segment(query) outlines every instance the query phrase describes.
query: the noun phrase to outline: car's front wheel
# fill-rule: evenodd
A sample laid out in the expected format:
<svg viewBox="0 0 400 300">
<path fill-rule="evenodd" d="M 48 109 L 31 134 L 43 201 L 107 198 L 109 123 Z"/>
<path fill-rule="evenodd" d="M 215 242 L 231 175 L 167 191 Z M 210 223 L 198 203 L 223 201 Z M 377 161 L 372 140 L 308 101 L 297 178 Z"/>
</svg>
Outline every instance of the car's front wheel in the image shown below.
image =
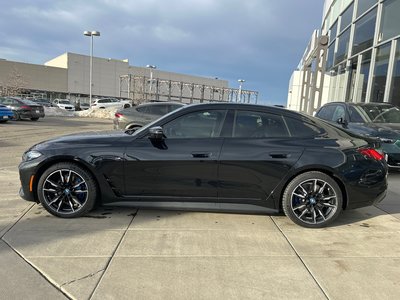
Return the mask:
<svg viewBox="0 0 400 300">
<path fill-rule="evenodd" d="M 284 192 L 282 200 L 282 205 L 285 215 L 291 219 L 295 223 L 302 226 L 312 228 L 319 228 L 324 227 L 335 220 L 342 210 L 343 196 L 340 188 L 334 179 L 328 175 L 317 171 L 311 171 L 299 175 L 290 181 Z"/>
<path fill-rule="evenodd" d="M 68 218 L 79 217 L 84 215 L 94 207 L 97 195 L 97 185 L 95 180 L 90 173 L 76 164 L 67 162 L 55 164 L 48 168 L 39 179 L 37 191 L 38 198 L 45 209 L 52 214 L 59 217 Z"/>
</svg>

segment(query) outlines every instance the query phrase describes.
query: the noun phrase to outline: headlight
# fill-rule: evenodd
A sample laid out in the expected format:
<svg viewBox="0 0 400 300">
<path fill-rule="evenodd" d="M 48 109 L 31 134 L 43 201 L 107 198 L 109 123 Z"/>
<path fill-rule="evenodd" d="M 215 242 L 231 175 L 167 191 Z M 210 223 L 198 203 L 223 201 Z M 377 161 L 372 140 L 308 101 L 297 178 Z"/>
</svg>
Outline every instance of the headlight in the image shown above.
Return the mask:
<svg viewBox="0 0 400 300">
<path fill-rule="evenodd" d="M 32 151 L 28 151 L 23 154 L 22 159 L 24 161 L 29 161 L 37 158 L 41 156 L 43 154 L 39 152 L 34 150 L 30 150 Z"/>
</svg>

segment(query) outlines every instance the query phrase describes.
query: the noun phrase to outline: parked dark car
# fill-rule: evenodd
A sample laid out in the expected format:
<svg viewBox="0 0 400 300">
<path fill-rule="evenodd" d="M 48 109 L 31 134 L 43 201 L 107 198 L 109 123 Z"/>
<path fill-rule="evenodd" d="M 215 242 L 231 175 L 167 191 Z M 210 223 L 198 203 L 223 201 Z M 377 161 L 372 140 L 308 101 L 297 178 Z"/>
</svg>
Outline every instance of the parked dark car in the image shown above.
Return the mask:
<svg viewBox="0 0 400 300">
<path fill-rule="evenodd" d="M 31 101 L 35 102 L 35 103 L 44 107 L 51 107 L 53 106 L 51 102 L 49 102 L 51 101 L 46 99 L 40 98 L 42 99 L 32 99 Z"/>
<path fill-rule="evenodd" d="M 385 154 L 388 164 L 392 168 L 400 168 L 400 109 L 392 104 L 386 103 L 355 103 L 333 102 L 321 107 L 316 113 L 316 117 L 320 118 L 345 129 L 358 134 L 369 137 L 374 137 L 380 140 L 382 145 L 381 149 Z"/>
<path fill-rule="evenodd" d="M 115 113 L 115 117 L 113 121 L 114 129 L 136 129 L 141 127 L 159 118 L 164 115 L 184 106 L 184 103 L 174 102 L 151 102 L 124 109 L 119 110 Z"/>
<path fill-rule="evenodd" d="M 134 132 L 130 131 L 95 132 L 61 137 L 35 145 L 25 152 L 19 168 L 21 183 L 20 195 L 26 200 L 40 202 L 52 215 L 68 218 L 82 216 L 92 209 L 95 204 L 143 207 L 180 208 L 196 210 L 215 210 L 261 212 L 268 213 L 282 211 L 294 222 L 305 227 L 323 227 L 336 219 L 342 210 L 367 206 L 379 202 L 385 197 L 387 188 L 387 166 L 383 156 L 370 145 L 368 140 L 346 132 L 314 117 L 310 117 L 285 109 L 257 105 L 229 103 L 213 103 L 187 106 L 163 117 Z"/>
<path fill-rule="evenodd" d="M 0 122 L 3 123 L 14 118 L 14 115 L 11 109 L 4 105 L 0 104 Z"/>
<path fill-rule="evenodd" d="M 45 115 L 43 106 L 40 105 L 30 100 L 23 99 L 15 97 L 5 97 L 0 99 L 0 103 L 8 107 L 13 111 L 15 120 L 27 119 L 31 119 L 32 121 L 36 121 L 40 118 L 43 118 Z"/>
</svg>

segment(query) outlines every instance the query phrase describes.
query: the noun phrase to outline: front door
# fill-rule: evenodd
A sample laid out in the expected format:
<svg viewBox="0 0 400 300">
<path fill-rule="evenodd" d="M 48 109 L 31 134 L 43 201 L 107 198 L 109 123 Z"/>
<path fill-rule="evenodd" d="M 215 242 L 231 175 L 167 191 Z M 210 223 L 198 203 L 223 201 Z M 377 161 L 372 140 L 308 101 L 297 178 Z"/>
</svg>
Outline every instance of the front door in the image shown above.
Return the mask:
<svg viewBox="0 0 400 300">
<path fill-rule="evenodd" d="M 226 110 L 204 110 L 196 112 L 190 112 L 162 125 L 165 138 L 157 141 L 151 140 L 147 136 L 134 140 L 131 145 L 127 147 L 125 157 L 125 192 L 126 196 L 144 199 L 148 199 L 152 201 L 161 200 L 203 201 L 213 201 L 217 196 L 217 179 L 218 161 L 223 141 L 220 135 L 221 130 L 226 114 Z"/>
</svg>

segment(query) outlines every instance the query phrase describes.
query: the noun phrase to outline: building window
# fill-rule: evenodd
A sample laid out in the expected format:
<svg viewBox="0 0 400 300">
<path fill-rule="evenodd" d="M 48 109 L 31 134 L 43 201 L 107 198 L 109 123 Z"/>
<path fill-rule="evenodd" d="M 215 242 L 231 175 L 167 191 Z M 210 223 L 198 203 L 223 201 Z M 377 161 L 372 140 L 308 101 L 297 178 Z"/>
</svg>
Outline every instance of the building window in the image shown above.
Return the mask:
<svg viewBox="0 0 400 300">
<path fill-rule="evenodd" d="M 372 51 L 371 50 L 362 54 L 362 59 L 360 68 L 359 83 L 359 87 L 357 92 L 357 96 L 356 98 L 357 102 L 366 102 L 366 95 L 369 76 L 371 59 L 371 55 Z"/>
<path fill-rule="evenodd" d="M 342 15 L 341 18 L 341 23 L 339 32 L 342 32 L 350 23 L 351 25 L 352 20 L 354 4 L 352 3 L 345 11 Z"/>
<path fill-rule="evenodd" d="M 400 11 L 400 1 L 396 0 L 386 0 L 383 4 L 383 8 L 381 24 L 380 33 L 380 41 L 386 40 L 394 37 L 395 36 L 399 35 L 400 21 L 399 17 Z"/>
<path fill-rule="evenodd" d="M 338 25 L 337 20 L 332 26 L 329 33 L 330 41 L 332 41 L 336 38 L 337 34 L 337 29 Z"/>
<path fill-rule="evenodd" d="M 335 65 L 340 62 L 347 58 L 348 51 L 349 47 L 350 29 L 349 27 L 348 29 L 339 36 L 338 41 L 338 47 L 335 58 Z"/>
<path fill-rule="evenodd" d="M 372 84 L 371 102 L 383 102 L 384 98 L 384 94 L 386 85 L 388 66 L 390 53 L 391 43 L 388 43 L 379 47 L 377 51 L 375 67 Z"/>
<path fill-rule="evenodd" d="M 329 46 L 328 50 L 328 54 L 326 66 L 326 70 L 330 70 L 332 68 L 334 60 L 334 54 L 335 46 L 335 42 L 334 42 Z"/>
<path fill-rule="evenodd" d="M 393 73 L 393 77 L 391 85 L 390 95 L 389 98 L 389 102 L 395 105 L 400 106 L 400 40 L 398 40 L 397 43 L 396 51 L 395 56 L 395 60 Z"/>
<path fill-rule="evenodd" d="M 364 13 L 374 5 L 377 3 L 377 0 L 358 0 L 357 13 L 357 17 L 358 17 Z"/>
<path fill-rule="evenodd" d="M 354 57 L 350 62 L 349 61 L 350 65 L 348 69 L 349 74 L 348 85 L 348 86 L 346 90 L 346 96 L 345 101 L 348 102 L 353 102 L 354 93 L 355 83 L 356 85 L 355 79 L 356 81 L 357 64 L 358 60 L 357 57 Z"/>
<path fill-rule="evenodd" d="M 373 42 L 375 30 L 376 17 L 377 13 L 377 9 L 375 8 L 356 22 L 355 25 L 355 32 L 354 36 L 353 49 L 352 53 L 355 54 L 363 50 L 367 49 L 373 45 Z"/>
</svg>

